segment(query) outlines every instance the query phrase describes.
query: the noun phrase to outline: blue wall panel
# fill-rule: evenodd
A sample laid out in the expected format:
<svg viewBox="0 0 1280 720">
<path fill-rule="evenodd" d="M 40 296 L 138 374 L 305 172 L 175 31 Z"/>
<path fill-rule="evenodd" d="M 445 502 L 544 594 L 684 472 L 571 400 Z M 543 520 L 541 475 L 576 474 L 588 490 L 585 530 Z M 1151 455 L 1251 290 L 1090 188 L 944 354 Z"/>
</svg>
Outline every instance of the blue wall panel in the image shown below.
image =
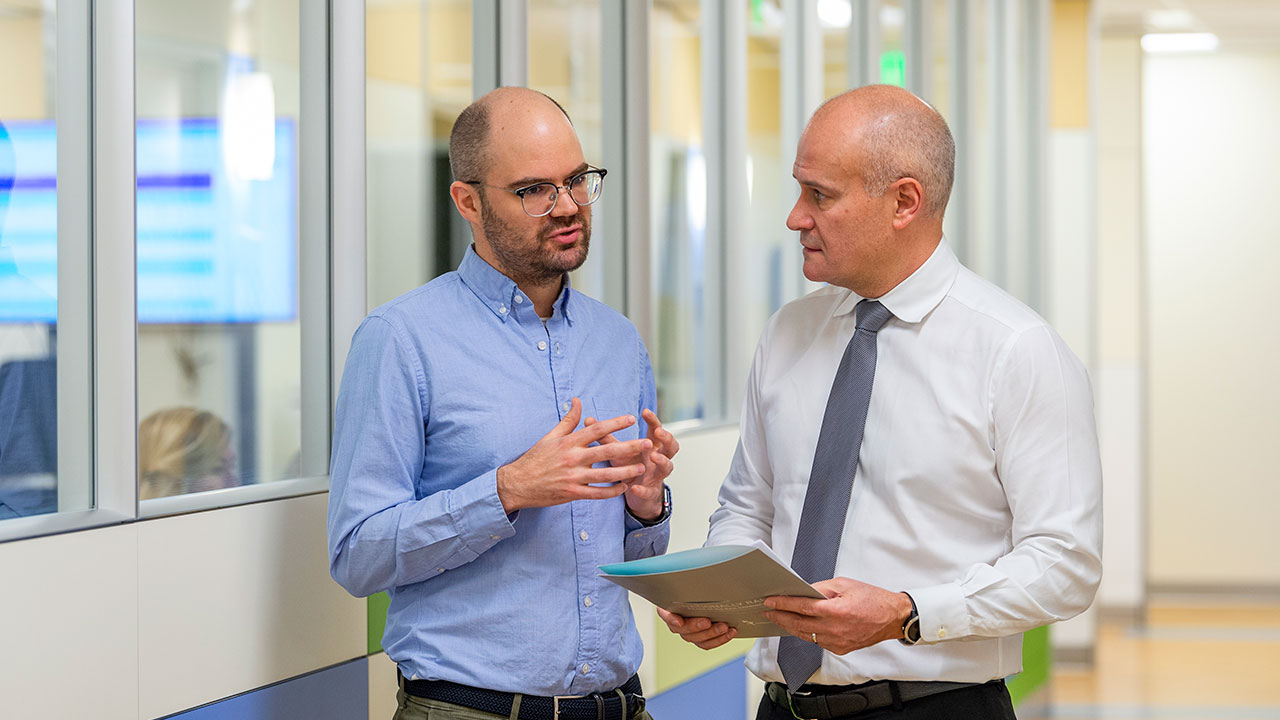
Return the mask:
<svg viewBox="0 0 1280 720">
<path fill-rule="evenodd" d="M 743 720 L 746 716 L 746 670 L 741 657 L 649 699 L 646 707 L 655 720 Z"/>
<path fill-rule="evenodd" d="M 309 720 L 350 720 L 367 718 L 369 712 L 368 695 L 368 667 L 366 658 L 359 659 L 168 717 L 183 720 L 296 720 L 303 717 Z"/>
</svg>

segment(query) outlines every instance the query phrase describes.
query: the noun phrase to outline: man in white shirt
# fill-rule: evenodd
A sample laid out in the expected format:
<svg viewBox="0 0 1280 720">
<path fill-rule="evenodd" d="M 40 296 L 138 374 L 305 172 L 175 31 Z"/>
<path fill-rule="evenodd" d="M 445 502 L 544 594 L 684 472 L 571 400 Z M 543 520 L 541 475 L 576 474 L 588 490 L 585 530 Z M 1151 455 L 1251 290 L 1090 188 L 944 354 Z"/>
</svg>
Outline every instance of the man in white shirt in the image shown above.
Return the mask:
<svg viewBox="0 0 1280 720">
<path fill-rule="evenodd" d="M 942 223 L 954 172 L 954 142 L 942 116 L 913 95 L 896 87 L 870 85 L 831 99 L 816 112 L 801 138 L 793 170 L 802 192 L 786 223 L 800 234 L 806 278 L 829 285 L 781 308 L 760 338 L 746 390 L 738 447 L 712 519 L 707 545 L 766 543 L 798 570 L 810 556 L 830 551 L 835 573 L 808 578 L 828 599 L 769 598 L 769 617 L 795 637 L 760 639 L 747 657 L 748 669 L 769 683 L 756 718 L 1014 718 L 1003 678 L 1020 671 L 1022 632 L 1079 614 L 1091 604 L 1101 575 L 1101 473 L 1090 386 L 1084 367 L 1046 322 L 1016 299 L 963 267 L 942 237 Z M 841 414 L 833 409 L 854 346 L 855 324 L 871 345 L 861 409 Z M 806 503 L 807 490 L 818 483 L 824 419 L 832 436 L 852 450 L 843 485 L 835 494 L 822 488 Z M 660 612 L 672 631 L 708 650 L 737 636 L 727 625 Z M 839 504 L 834 528 L 814 527 L 823 504 Z M 875 305 L 884 324 L 864 330 L 861 316 Z M 812 656 L 812 665 L 794 661 L 793 647 Z"/>
</svg>

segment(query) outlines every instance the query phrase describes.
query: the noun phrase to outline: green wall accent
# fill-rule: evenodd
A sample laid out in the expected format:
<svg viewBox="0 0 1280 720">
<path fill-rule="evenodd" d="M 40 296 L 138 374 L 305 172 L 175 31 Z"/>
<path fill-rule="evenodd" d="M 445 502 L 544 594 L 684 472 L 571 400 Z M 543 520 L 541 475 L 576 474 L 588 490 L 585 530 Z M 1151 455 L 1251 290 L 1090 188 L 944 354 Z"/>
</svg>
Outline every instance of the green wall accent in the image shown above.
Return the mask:
<svg viewBox="0 0 1280 720">
<path fill-rule="evenodd" d="M 381 641 L 386 623 L 387 612 L 389 605 L 389 594 L 382 592 L 369 597 L 367 605 L 367 630 L 368 634 L 367 641 L 368 654 L 372 655 L 382 651 Z"/>
<path fill-rule="evenodd" d="M 1041 689 L 1048 687 L 1052 663 L 1052 654 L 1048 625 L 1025 632 L 1023 639 L 1023 671 L 1008 680 L 1008 688 L 1015 706 Z"/>
<path fill-rule="evenodd" d="M 709 651 L 705 651 L 687 642 L 668 630 L 664 621 L 655 617 L 656 622 L 654 654 L 657 687 L 651 691 L 646 689 L 647 694 L 655 695 L 693 679 L 734 659 L 744 657 L 754 641 L 746 638 L 731 641 L 720 647 Z"/>
</svg>

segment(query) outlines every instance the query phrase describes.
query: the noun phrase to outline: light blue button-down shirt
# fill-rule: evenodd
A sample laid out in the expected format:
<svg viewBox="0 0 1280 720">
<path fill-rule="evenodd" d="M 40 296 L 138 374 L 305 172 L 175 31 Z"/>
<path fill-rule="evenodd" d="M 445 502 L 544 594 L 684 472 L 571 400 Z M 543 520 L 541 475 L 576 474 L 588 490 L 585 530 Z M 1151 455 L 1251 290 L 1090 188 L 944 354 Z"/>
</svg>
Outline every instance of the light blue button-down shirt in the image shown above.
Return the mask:
<svg viewBox="0 0 1280 720">
<path fill-rule="evenodd" d="M 648 354 L 634 326 L 616 311 L 565 286 L 545 326 L 518 287 L 469 249 L 459 268 L 374 310 L 355 332 L 337 403 L 328 521 L 331 574 L 357 597 L 387 590 L 392 598 L 382 645 L 406 677 L 447 680 L 473 686 L 538 695 L 580 694 L 617 687 L 638 670 L 643 650 L 624 589 L 598 578 L 597 565 L 662 554 L 668 542 L 668 523 L 645 527 L 626 512 L 623 497 L 504 512 L 496 490 L 496 469 L 517 459 L 563 417 L 573 396 L 581 398 L 584 414 L 603 419 L 633 413 L 638 424 L 616 435 L 622 441 L 646 432 L 639 411 L 655 406 L 655 387 Z"/>
</svg>

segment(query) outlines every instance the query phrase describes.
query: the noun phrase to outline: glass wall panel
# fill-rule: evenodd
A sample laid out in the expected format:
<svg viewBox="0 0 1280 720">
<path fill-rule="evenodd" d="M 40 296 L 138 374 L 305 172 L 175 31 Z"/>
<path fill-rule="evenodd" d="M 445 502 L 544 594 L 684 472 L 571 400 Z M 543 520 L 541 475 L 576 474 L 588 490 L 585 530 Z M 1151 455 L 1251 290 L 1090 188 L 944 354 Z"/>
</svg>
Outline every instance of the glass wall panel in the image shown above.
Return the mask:
<svg viewBox="0 0 1280 720">
<path fill-rule="evenodd" d="M 90 493 L 60 492 L 57 470 L 56 349 L 58 310 L 57 139 L 55 120 L 56 23 L 53 2 L 0 0 L 0 91 L 0 520 L 67 510 L 88 510 Z"/>
<path fill-rule="evenodd" d="M 469 229 L 453 207 L 448 189 L 452 179 L 448 162 L 448 139 L 455 118 L 472 99 L 472 10 L 470 0 L 366 0 L 367 265 L 367 302 L 371 309 L 457 266 L 471 241 Z"/>
<path fill-rule="evenodd" d="M 707 194 L 705 157 L 703 153 L 700 14 L 699 0 L 654 0 L 650 18 L 651 176 L 652 219 L 653 315 L 657 334 L 655 346 L 650 348 L 657 379 L 659 415 L 667 422 L 701 418 L 706 414 L 708 378 L 708 343 L 718 342 L 723 329 L 708 327 L 704 277 L 707 263 L 721 263 L 719 258 L 706 258 Z"/>
<path fill-rule="evenodd" d="M 298 477 L 300 456 L 301 397 L 298 230 L 299 0 L 139 0 L 136 6 L 137 50 L 137 262 L 139 467 L 141 500 Z"/>
<path fill-rule="evenodd" d="M 752 3 L 748 17 L 747 70 L 748 214 L 746 244 L 743 261 L 748 277 L 744 297 L 729 298 L 727 305 L 731 310 L 745 313 L 742 346 L 729 348 L 726 363 L 749 366 L 758 339 L 768 318 L 783 304 L 799 295 L 801 257 L 796 234 L 786 228 L 786 219 L 796 195 L 796 186 L 791 174 L 795 148 L 783 148 L 782 131 L 782 67 L 781 49 L 784 18 L 782 8 L 773 0 Z M 740 392 L 740 388 L 728 388 L 731 395 Z"/>
<path fill-rule="evenodd" d="M 586 163 L 599 167 L 603 157 L 601 61 L 602 53 L 600 0 L 528 0 L 528 87 L 541 91 L 556 100 L 569 114 L 581 142 Z M 619 239 L 607 237 L 599 219 L 615 200 L 609 185 L 619 186 L 606 179 L 604 192 L 592 211 L 593 223 L 589 256 L 585 264 L 570 277 L 574 287 L 599 300 L 605 301 L 605 259 L 607 255 L 624 252 Z"/>
</svg>

